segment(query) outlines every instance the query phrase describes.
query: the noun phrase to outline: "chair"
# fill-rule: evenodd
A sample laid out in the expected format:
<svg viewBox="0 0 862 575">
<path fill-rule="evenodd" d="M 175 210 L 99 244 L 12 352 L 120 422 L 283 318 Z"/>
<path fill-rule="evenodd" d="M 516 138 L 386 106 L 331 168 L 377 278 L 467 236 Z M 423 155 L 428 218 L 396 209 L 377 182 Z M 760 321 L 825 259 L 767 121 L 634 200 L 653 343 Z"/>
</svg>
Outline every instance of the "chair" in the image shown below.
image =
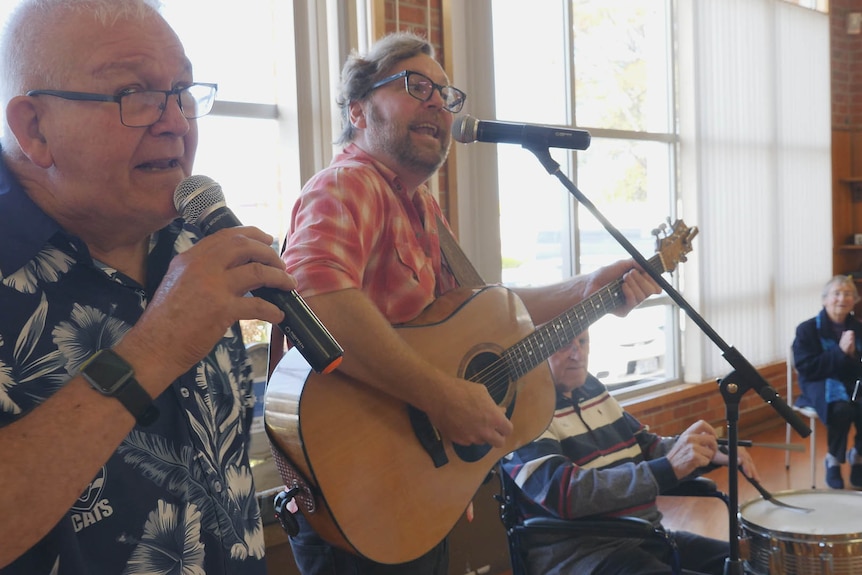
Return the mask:
<svg viewBox="0 0 862 575">
<path fill-rule="evenodd" d="M 646 520 L 635 517 L 603 517 L 579 518 L 574 520 L 542 517 L 529 518 L 520 523 L 514 498 L 515 487 L 510 477 L 499 466 L 494 470 L 500 477 L 500 493 L 494 497 L 500 502 L 500 516 L 506 532 L 513 575 L 527 575 L 525 556 L 520 540 L 526 534 L 555 533 L 567 533 L 574 537 L 579 536 L 593 536 L 614 538 L 657 539 L 668 547 L 672 557 L 671 575 L 680 574 L 679 555 L 674 540 L 663 529 L 658 529 Z M 662 495 L 715 497 L 720 499 L 729 506 L 728 496 L 717 489 L 715 482 L 705 477 L 699 477 L 681 483 L 671 491 Z"/>
<path fill-rule="evenodd" d="M 818 419 L 817 413 L 813 407 L 800 407 L 795 405 L 793 395 L 793 385 L 795 369 L 792 346 L 789 346 L 786 363 L 786 378 L 787 384 L 786 401 L 793 411 L 797 412 L 800 416 L 808 418 L 811 431 L 809 438 L 810 443 L 809 448 L 811 476 L 811 485 L 812 489 L 816 488 L 816 426 Z M 786 425 L 786 438 L 785 443 L 790 443 L 792 426 L 788 423 Z M 785 466 L 788 470 L 790 466 L 790 451 L 785 451 Z"/>
</svg>

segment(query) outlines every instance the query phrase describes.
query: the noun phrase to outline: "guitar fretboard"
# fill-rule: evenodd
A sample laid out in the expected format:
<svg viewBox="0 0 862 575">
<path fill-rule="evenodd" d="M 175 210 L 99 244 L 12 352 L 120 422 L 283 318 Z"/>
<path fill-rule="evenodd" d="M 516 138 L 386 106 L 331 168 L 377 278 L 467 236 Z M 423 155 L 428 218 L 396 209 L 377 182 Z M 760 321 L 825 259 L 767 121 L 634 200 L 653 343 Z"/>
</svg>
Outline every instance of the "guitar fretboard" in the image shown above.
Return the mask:
<svg viewBox="0 0 862 575">
<path fill-rule="evenodd" d="M 502 360 L 506 362 L 513 380 L 518 380 L 556 352 L 568 345 L 571 340 L 600 318 L 625 303 L 625 297 L 622 290 L 623 281 L 619 278 L 592 294 L 585 300 L 536 330 L 504 352 Z M 662 263 L 659 255 L 655 255 L 647 262 L 651 268 L 662 271 Z"/>
</svg>

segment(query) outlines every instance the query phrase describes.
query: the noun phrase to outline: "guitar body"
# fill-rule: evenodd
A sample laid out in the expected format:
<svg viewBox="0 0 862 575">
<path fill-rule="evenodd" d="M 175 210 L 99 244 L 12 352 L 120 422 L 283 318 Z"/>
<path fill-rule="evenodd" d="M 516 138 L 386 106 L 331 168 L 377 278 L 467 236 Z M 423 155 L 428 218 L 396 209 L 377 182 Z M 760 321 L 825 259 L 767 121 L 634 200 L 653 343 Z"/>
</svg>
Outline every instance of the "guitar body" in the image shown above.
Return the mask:
<svg viewBox="0 0 862 575">
<path fill-rule="evenodd" d="M 538 437 L 547 427 L 555 409 L 555 391 L 546 361 L 522 377 L 505 385 L 485 384 L 496 401 L 507 408 L 514 430 L 502 448 L 487 446 L 456 446 L 442 437 L 438 441 L 437 463 L 419 439 L 415 421 L 407 404 L 336 371 L 327 375 L 316 374 L 293 349 L 281 361 L 269 381 L 265 399 L 265 425 L 274 447 L 300 472 L 314 493 L 314 510 L 300 501 L 300 509 L 320 536 L 336 545 L 380 563 L 402 563 L 423 555 L 447 536 L 498 459 Z M 475 373 L 535 329 L 522 302 L 514 293 L 503 287 L 455 290 L 438 299 L 418 319 L 395 328 L 410 346 L 431 363 L 450 374 L 484 383 Z"/>
</svg>

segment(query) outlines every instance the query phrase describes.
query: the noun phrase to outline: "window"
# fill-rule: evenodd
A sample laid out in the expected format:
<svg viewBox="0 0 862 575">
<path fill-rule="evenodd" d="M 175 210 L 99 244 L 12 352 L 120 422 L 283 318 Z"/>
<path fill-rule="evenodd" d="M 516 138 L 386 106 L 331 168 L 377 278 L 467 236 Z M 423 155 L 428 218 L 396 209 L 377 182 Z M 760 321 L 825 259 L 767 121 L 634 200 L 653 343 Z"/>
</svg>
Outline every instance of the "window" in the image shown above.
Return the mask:
<svg viewBox="0 0 862 575">
<path fill-rule="evenodd" d="M 469 94 L 465 113 L 487 119 L 573 126 L 591 131 L 591 148 L 576 154 L 553 149 L 552 156 L 586 196 L 645 256 L 649 256 L 648 231 L 666 217 L 679 217 L 700 229 L 687 262 L 673 275 L 681 294 L 698 317 L 677 311 L 665 298 L 653 298 L 606 332 L 621 357 L 629 352 L 619 340 L 636 331 L 645 350 L 652 335 L 665 334 L 664 375 L 645 380 L 659 382 L 676 376 L 694 384 L 729 375 L 727 352 L 731 346 L 755 367 L 782 360 L 796 324 L 817 312 L 820 286 L 831 274 L 829 15 L 781 0 L 687 0 L 639 1 L 547 0 L 520 11 L 514 0 L 480 0 L 452 5 L 453 80 Z M 474 144 L 457 148 L 459 220 L 476 225 L 459 236 L 484 276 L 513 283 L 547 282 L 610 260 L 619 248 L 581 204 L 570 197 L 527 151 L 511 145 Z M 593 326 L 595 331 L 618 320 L 610 316 Z M 647 359 L 640 370 L 646 373 L 657 362 Z M 595 336 L 592 346 L 596 358 L 606 353 L 597 349 Z M 621 392 L 631 396 L 646 383 Z M 804 90 L 798 90 L 799 78 L 806 78 Z"/>
<path fill-rule="evenodd" d="M 670 2 L 651 0 L 580 0 L 534 3 L 528 12 L 518 0 L 494 0 L 493 13 L 495 100 L 498 119 L 542 124 L 575 126 L 592 132 L 590 149 L 574 154 L 555 149 L 551 154 L 591 204 L 648 260 L 653 255 L 657 238 L 651 232 L 675 216 L 675 146 L 671 47 Z M 587 272 L 630 255 L 590 211 L 578 202 L 526 149 L 510 146 L 497 146 L 501 222 L 502 280 L 508 285 L 536 285 L 554 282 L 574 274 Z M 590 369 L 612 389 L 665 380 L 676 376 L 677 322 L 667 297 L 658 297 L 623 320 L 610 315 L 592 325 Z"/>
<path fill-rule="evenodd" d="M 208 175 L 221 184 L 228 204 L 244 224 L 255 225 L 278 237 L 284 230 L 285 205 L 289 204 L 298 191 L 293 184 L 299 180 L 298 174 L 281 173 L 279 158 L 283 151 L 277 92 L 275 30 L 271 27 L 275 17 L 270 0 L 247 0 L 240 11 L 225 7 L 219 8 L 200 0 L 163 0 L 162 13 L 178 33 L 193 64 L 196 80 L 218 82 L 219 90 L 216 106 L 211 115 L 199 120 L 200 140 L 195 167 L 196 172 Z M 206 13 L 206 25 L 202 25 L 200 15 Z"/>
<path fill-rule="evenodd" d="M 162 0 L 162 13 L 178 34 L 193 65 L 196 80 L 219 83 L 217 102 L 211 115 L 198 120 L 200 136 L 194 171 L 212 178 L 222 186 L 227 204 L 244 224 L 257 226 L 279 239 L 284 236 L 289 208 L 299 191 L 299 175 L 290 171 L 283 171 L 280 156 L 285 153 L 279 109 L 276 37 L 276 17 L 270 0 L 248 0 L 239 11 L 227 5 L 216 6 L 201 0 Z M 247 343 L 268 341 L 269 325 L 258 321 L 242 321 L 242 327 Z M 206 14 L 206 23 L 202 24 L 200 14 Z"/>
</svg>

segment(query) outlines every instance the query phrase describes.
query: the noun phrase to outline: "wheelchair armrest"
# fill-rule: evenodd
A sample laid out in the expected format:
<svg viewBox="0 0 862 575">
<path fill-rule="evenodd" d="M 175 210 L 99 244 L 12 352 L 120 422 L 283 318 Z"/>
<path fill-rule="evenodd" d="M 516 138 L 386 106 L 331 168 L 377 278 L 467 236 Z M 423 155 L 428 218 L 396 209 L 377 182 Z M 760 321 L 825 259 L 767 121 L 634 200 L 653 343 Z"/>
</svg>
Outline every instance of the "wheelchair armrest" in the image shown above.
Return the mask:
<svg viewBox="0 0 862 575">
<path fill-rule="evenodd" d="M 717 484 L 712 479 L 700 476 L 682 481 L 672 488 L 660 494 L 664 496 L 715 496 L 717 491 Z"/>
<path fill-rule="evenodd" d="M 516 528 L 523 533 L 565 533 L 573 535 L 606 537 L 639 538 L 647 538 L 656 536 L 656 528 L 648 521 L 635 517 L 623 516 L 625 517 L 601 517 L 570 519 L 540 517 L 528 518 Z"/>
<path fill-rule="evenodd" d="M 660 494 L 664 496 L 678 496 L 713 497 L 721 500 L 725 505 L 730 506 L 729 496 L 724 492 L 718 489 L 715 481 L 706 477 L 696 477 L 694 478 L 685 480 L 666 492 Z"/>
</svg>

